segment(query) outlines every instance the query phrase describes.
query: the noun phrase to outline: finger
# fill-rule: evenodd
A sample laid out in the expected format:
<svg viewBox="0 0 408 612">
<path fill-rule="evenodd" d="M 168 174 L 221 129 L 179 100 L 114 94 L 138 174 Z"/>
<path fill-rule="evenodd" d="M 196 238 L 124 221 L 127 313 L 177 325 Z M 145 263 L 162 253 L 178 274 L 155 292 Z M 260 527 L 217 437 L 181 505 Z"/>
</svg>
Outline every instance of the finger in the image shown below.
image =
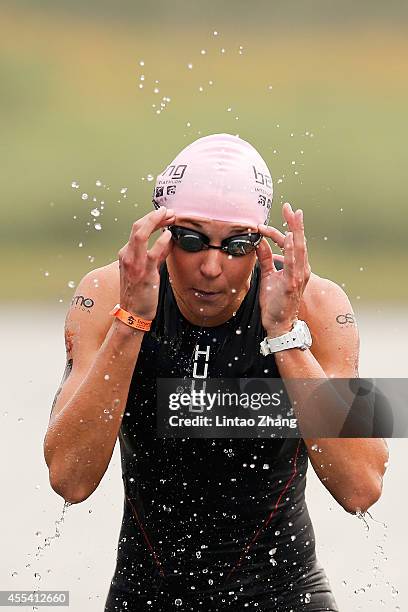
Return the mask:
<svg viewBox="0 0 408 612">
<path fill-rule="evenodd" d="M 294 213 L 291 204 L 287 202 L 283 204 L 282 210 L 282 214 L 285 221 L 289 229 L 289 231 L 293 231 L 294 229 Z"/>
<path fill-rule="evenodd" d="M 271 238 L 273 242 L 281 248 L 283 247 L 285 236 L 282 232 L 277 229 L 273 227 L 264 225 L 265 224 L 260 224 L 258 227 L 260 233 L 264 236 Z"/>
<path fill-rule="evenodd" d="M 136 257 L 139 257 L 146 252 L 146 245 L 151 234 L 158 229 L 174 222 L 175 218 L 174 210 L 163 207 L 159 209 L 151 212 L 146 215 L 133 224 L 131 235 L 129 241 L 129 243 Z"/>
<path fill-rule="evenodd" d="M 272 274 L 277 272 L 276 268 L 273 261 L 273 253 L 271 247 L 264 237 L 256 248 L 256 254 L 259 261 L 261 272 L 261 278 Z"/>
<path fill-rule="evenodd" d="M 277 261 L 282 262 L 283 264 L 284 260 L 284 256 L 279 254 L 273 254 L 273 258 L 274 262 Z"/>
<path fill-rule="evenodd" d="M 295 268 L 294 247 L 293 236 L 292 232 L 288 232 L 285 238 L 284 249 L 284 276 L 290 289 L 294 289 L 296 285 L 295 274 Z"/>
<path fill-rule="evenodd" d="M 150 212 L 139 219 L 133 224 L 129 242 L 136 233 L 139 234 L 141 239 L 147 240 L 152 233 L 169 222 L 169 218 L 175 218 L 174 209 L 168 209 L 165 207 L 161 207 L 158 209 Z"/>
<path fill-rule="evenodd" d="M 307 240 L 305 234 L 304 228 L 304 224 L 303 211 L 302 212 L 302 225 L 304 244 L 304 284 L 306 285 L 310 277 L 311 273 L 311 267 L 309 261 L 308 255 Z"/>
<path fill-rule="evenodd" d="M 309 261 L 308 255 L 307 242 L 305 237 L 305 286 L 307 282 L 308 282 L 311 275 L 311 267 Z"/>
<path fill-rule="evenodd" d="M 305 275 L 305 254 L 306 250 L 303 220 L 303 211 L 299 208 L 294 215 L 294 228 L 293 232 L 295 267 L 295 274 L 299 283 L 303 284 Z"/>
<path fill-rule="evenodd" d="M 161 264 L 165 259 L 169 253 L 171 249 L 173 244 L 171 232 L 166 229 L 156 241 L 152 247 L 147 253 L 147 262 L 146 266 L 149 272 L 153 266 L 158 269 Z"/>
</svg>

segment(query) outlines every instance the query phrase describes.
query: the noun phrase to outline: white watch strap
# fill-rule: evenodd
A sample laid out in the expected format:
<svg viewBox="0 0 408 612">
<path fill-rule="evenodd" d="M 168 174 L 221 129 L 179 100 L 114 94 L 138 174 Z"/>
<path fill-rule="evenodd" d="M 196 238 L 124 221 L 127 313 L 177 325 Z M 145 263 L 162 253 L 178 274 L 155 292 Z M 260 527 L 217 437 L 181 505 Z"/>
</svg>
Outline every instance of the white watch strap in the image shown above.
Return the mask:
<svg viewBox="0 0 408 612">
<path fill-rule="evenodd" d="M 291 332 L 289 332 L 277 338 L 265 338 L 261 344 L 264 344 L 268 346 L 270 352 L 276 352 L 282 350 L 294 348 L 299 345 L 299 341 L 296 335 Z"/>
<path fill-rule="evenodd" d="M 260 344 L 260 352 L 265 356 L 269 354 L 288 349 L 297 348 L 304 350 L 311 346 L 311 338 L 306 339 L 304 329 L 305 327 L 310 337 L 310 334 L 306 325 L 303 321 L 297 321 L 292 330 L 276 338 L 270 338 L 266 337 Z"/>
</svg>

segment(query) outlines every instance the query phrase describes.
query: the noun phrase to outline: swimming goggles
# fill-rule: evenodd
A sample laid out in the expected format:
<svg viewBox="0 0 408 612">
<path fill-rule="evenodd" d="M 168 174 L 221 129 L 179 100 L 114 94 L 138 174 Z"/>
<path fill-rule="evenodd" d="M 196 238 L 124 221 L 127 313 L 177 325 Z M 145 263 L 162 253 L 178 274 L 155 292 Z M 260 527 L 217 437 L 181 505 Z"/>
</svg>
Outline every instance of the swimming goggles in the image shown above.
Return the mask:
<svg viewBox="0 0 408 612">
<path fill-rule="evenodd" d="M 190 252 L 196 252 L 210 248 L 219 249 L 233 256 L 244 256 L 255 250 L 255 247 L 258 246 L 262 239 L 261 233 L 248 233 L 229 237 L 221 241 L 221 246 L 215 246 L 210 244 L 210 240 L 206 235 L 194 230 L 175 225 L 172 225 L 167 227 L 171 232 L 173 240 L 184 250 Z"/>
</svg>

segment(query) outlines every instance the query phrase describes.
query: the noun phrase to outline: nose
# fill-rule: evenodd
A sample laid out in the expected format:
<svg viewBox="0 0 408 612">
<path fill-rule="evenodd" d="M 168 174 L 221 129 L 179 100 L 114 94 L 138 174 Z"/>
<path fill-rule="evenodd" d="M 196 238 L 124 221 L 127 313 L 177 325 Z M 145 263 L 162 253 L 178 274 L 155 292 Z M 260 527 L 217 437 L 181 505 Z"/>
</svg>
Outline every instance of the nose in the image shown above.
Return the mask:
<svg viewBox="0 0 408 612">
<path fill-rule="evenodd" d="M 202 257 L 200 265 L 200 271 L 204 277 L 210 279 L 214 279 L 218 277 L 222 272 L 222 259 L 226 256 L 221 250 L 215 249 L 202 250 Z"/>
</svg>

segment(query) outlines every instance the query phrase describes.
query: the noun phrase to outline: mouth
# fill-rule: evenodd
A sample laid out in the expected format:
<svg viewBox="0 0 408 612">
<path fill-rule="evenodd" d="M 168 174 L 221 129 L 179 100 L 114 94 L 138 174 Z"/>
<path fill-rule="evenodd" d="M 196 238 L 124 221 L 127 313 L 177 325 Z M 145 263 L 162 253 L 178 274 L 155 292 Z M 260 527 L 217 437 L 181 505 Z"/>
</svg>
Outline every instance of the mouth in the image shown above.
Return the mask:
<svg viewBox="0 0 408 612">
<path fill-rule="evenodd" d="M 199 299 L 204 300 L 211 300 L 215 299 L 222 294 L 221 293 L 221 292 L 210 291 L 206 291 L 192 287 L 193 295 Z"/>
</svg>

